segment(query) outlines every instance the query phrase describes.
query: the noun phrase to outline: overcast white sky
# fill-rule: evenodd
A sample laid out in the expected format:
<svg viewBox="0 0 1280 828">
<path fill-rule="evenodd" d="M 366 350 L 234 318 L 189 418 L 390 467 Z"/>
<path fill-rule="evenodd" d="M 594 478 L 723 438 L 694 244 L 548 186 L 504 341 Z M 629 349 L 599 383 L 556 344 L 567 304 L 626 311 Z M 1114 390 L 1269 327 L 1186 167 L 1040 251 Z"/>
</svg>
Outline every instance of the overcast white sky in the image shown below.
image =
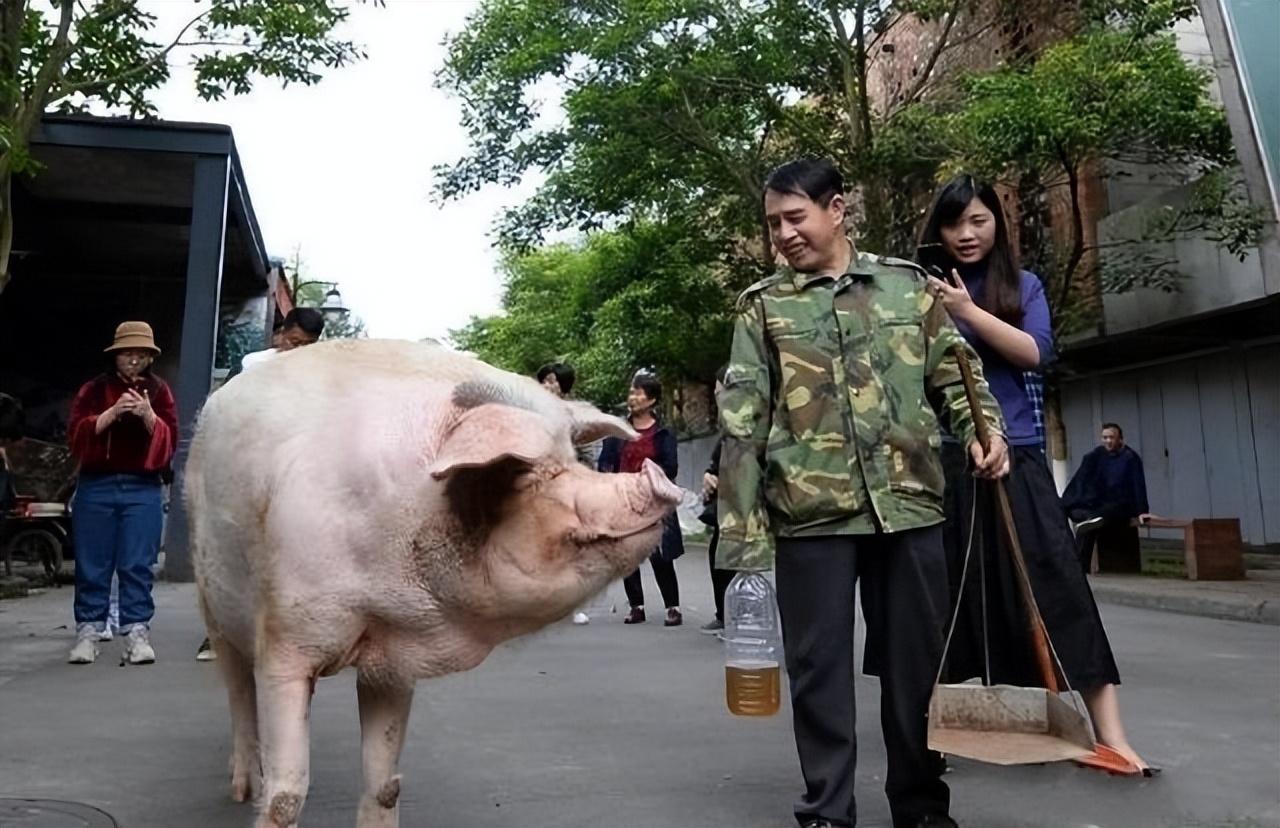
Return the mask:
<svg viewBox="0 0 1280 828">
<path fill-rule="evenodd" d="M 173 80 L 154 98 L 164 119 L 224 123 L 232 126 L 254 206 L 271 256 L 289 258 L 299 244 L 309 278 L 337 281 L 348 307 L 365 320 L 372 336 L 404 338 L 441 337 L 475 315 L 497 311 L 501 288 L 488 235 L 494 217 L 503 205 L 519 203 L 528 192 L 492 188 L 441 208 L 430 199 L 432 165 L 457 159 L 467 150 L 456 101 L 433 87 L 434 72 L 443 61 L 442 36 L 459 30 L 475 3 L 470 0 L 389 0 L 383 9 L 355 5 L 345 34 L 364 46 L 369 59 L 330 73 L 317 86 L 280 88 L 275 82 L 259 82 L 250 95 L 207 104 L 196 97 L 185 55 L 175 60 Z M 147 4 L 161 19 L 156 36 L 178 30 L 193 3 L 154 0 Z"/>
</svg>

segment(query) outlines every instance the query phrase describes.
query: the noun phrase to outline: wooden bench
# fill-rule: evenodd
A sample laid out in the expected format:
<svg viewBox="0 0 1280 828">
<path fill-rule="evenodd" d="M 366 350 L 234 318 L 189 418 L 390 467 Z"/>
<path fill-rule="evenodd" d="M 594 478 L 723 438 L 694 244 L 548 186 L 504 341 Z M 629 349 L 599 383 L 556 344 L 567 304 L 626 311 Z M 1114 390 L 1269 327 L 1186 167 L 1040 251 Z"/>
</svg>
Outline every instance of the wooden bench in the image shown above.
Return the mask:
<svg viewBox="0 0 1280 828">
<path fill-rule="evenodd" d="M 1242 539 L 1239 520 L 1235 518 L 1223 519 L 1176 519 L 1151 516 L 1141 526 L 1147 528 L 1176 529 L 1183 532 L 1185 560 L 1188 580 L 1238 580 L 1245 578 L 1245 569 L 1242 551 Z M 1136 520 L 1131 525 L 1140 526 Z"/>
</svg>

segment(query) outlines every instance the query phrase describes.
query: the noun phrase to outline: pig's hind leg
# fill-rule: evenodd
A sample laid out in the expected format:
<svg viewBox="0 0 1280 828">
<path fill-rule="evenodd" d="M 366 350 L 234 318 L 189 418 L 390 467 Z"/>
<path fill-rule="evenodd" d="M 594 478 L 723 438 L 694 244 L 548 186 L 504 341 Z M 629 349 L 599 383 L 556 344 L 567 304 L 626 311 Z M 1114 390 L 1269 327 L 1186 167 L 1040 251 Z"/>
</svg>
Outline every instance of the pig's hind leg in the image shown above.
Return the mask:
<svg viewBox="0 0 1280 828">
<path fill-rule="evenodd" d="M 297 825 L 309 786 L 309 727 L 310 709 L 315 680 L 312 672 L 295 658 L 287 658 L 261 645 L 255 667 L 255 681 L 258 692 L 262 763 L 264 778 L 264 793 L 261 799 L 257 828 L 293 828 Z"/>
<path fill-rule="evenodd" d="M 212 641 L 217 657 L 217 662 L 227 688 L 232 725 L 232 752 L 230 760 L 231 786 L 231 798 L 239 803 L 253 800 L 261 789 L 261 766 L 259 752 L 256 690 L 252 662 L 226 640 L 214 636 Z"/>
<path fill-rule="evenodd" d="M 400 777 L 397 772 L 399 760 L 405 737 L 413 694 L 413 684 L 360 671 L 357 684 L 361 728 L 364 787 L 358 809 L 357 828 L 399 828 L 398 798 L 400 791 Z"/>
</svg>

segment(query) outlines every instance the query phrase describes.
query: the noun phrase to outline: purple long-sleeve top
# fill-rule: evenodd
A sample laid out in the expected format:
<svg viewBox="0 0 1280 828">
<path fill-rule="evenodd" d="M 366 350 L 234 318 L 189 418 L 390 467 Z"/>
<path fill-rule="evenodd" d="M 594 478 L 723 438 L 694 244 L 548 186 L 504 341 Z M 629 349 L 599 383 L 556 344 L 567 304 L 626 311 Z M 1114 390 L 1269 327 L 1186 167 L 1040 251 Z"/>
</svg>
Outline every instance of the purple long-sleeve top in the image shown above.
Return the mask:
<svg viewBox="0 0 1280 828">
<path fill-rule="evenodd" d="M 1041 440 L 1036 429 L 1033 405 L 1028 396 L 1023 368 L 1015 366 L 977 336 L 973 329 L 963 321 L 956 320 L 957 327 L 981 358 L 985 378 L 1004 415 L 1009 445 L 1040 446 Z M 1054 359 L 1053 341 L 1050 315 L 1042 284 L 1036 275 L 1022 270 L 1020 276 L 1022 319 L 1017 327 L 1031 335 L 1037 346 L 1040 358 L 1037 369 L 1041 369 Z M 964 268 L 960 272 L 967 289 L 978 305 L 983 305 L 986 272 L 985 264 L 979 268 Z"/>
</svg>

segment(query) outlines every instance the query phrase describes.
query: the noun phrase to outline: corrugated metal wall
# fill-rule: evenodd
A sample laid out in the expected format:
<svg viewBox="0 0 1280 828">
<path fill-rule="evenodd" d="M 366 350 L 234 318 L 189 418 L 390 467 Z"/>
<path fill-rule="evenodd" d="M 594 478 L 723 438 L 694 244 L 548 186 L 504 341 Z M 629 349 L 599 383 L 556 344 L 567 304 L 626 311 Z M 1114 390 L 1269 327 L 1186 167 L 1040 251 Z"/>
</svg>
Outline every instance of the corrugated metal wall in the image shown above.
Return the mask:
<svg viewBox="0 0 1280 828">
<path fill-rule="evenodd" d="M 1123 426 L 1126 442 L 1143 457 L 1151 510 L 1166 517 L 1238 517 L 1246 543 L 1280 543 L 1280 344 L 1271 342 L 1140 368 L 1111 372 L 1063 384 L 1063 415 L 1067 430 L 1069 466 L 1073 473 L 1084 455 L 1098 444 L 1100 423 L 1111 420 Z"/>
</svg>

